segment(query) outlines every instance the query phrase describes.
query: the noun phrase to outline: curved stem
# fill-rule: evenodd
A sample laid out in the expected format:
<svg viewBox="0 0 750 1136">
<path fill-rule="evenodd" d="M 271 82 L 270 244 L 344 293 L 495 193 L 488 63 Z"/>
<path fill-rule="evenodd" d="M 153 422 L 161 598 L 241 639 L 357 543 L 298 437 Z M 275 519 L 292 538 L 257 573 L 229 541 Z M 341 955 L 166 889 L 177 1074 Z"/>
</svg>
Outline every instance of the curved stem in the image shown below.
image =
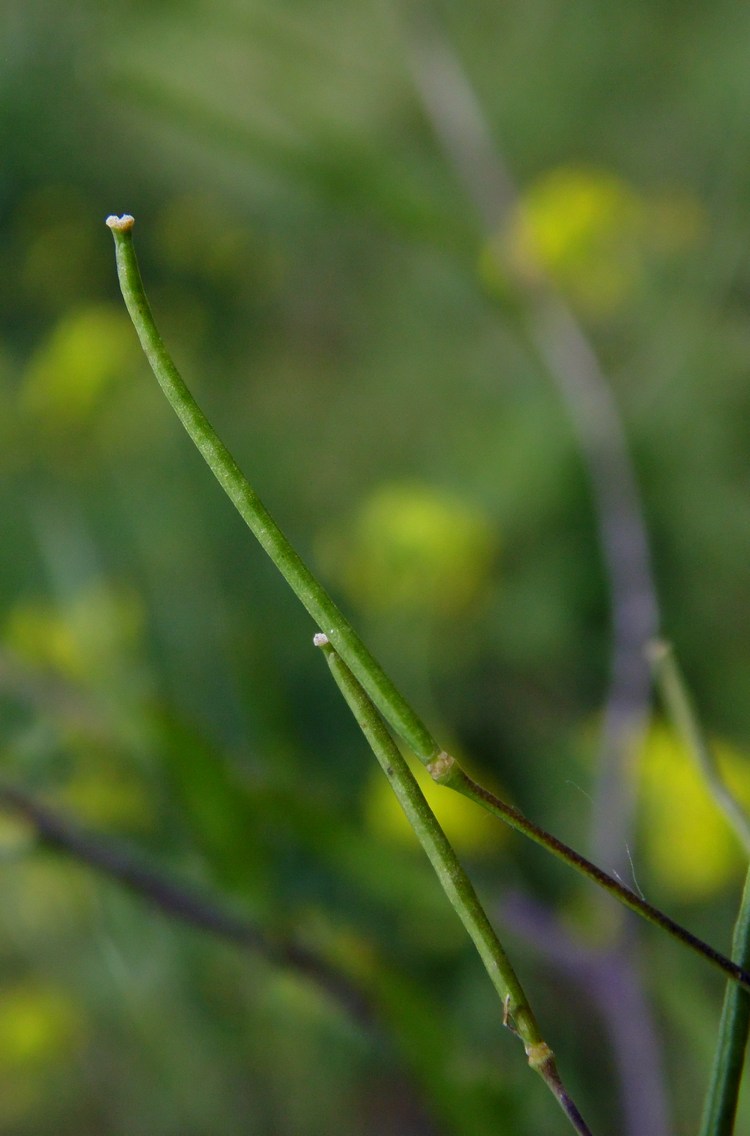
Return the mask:
<svg viewBox="0 0 750 1136">
<path fill-rule="evenodd" d="M 145 354 L 162 389 L 190 437 L 248 527 L 317 624 L 325 633 L 394 728 L 424 763 L 435 757 L 440 748 L 425 725 L 399 692 L 341 612 L 279 528 L 186 386 L 158 332 L 143 286 L 132 240 L 133 216 L 106 218 L 115 240 L 117 268 L 123 297 Z"/>
</svg>

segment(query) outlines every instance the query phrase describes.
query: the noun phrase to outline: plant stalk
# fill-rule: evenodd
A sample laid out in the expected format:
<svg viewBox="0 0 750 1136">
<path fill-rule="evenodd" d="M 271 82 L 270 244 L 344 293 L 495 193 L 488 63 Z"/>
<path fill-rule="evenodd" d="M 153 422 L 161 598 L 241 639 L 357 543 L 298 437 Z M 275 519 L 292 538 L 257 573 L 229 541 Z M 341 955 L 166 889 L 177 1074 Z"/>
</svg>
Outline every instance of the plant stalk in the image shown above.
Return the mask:
<svg viewBox="0 0 750 1136">
<path fill-rule="evenodd" d="M 750 993 L 731 981 L 726 988 L 710 1081 L 706 1096 L 699 1136 L 733 1136 L 735 1120 L 750 1026 Z M 732 957 L 744 968 L 750 967 L 750 869 L 747 873 L 733 939 Z"/>
<path fill-rule="evenodd" d="M 322 629 L 394 729 L 424 764 L 437 756 L 441 749 L 428 729 L 397 689 L 341 612 L 279 528 L 196 402 L 178 371 L 157 329 L 144 289 L 132 241 L 133 216 L 109 217 L 106 222 L 114 235 L 118 275 L 124 300 L 145 354 L 162 389 L 188 434 L 250 530 L 317 624 Z"/>
<path fill-rule="evenodd" d="M 710 742 L 697 715 L 691 696 L 671 644 L 664 641 L 654 641 L 649 646 L 648 655 L 663 703 L 675 727 L 683 739 L 716 802 L 746 850 L 750 853 L 750 819 L 725 783 Z M 734 1128 L 750 1026 L 750 995 L 731 981 L 726 989 L 710 1080 L 705 1100 L 699 1136 L 732 1136 Z M 750 968 L 750 871 L 748 869 L 733 937 L 732 959 L 743 968 Z"/>
<path fill-rule="evenodd" d="M 725 783 L 709 741 L 696 713 L 691 696 L 671 644 L 658 639 L 649 644 L 648 655 L 662 701 L 675 727 L 683 739 L 716 802 L 723 812 L 748 855 L 750 855 L 750 818 Z"/>
<path fill-rule="evenodd" d="M 449 900 L 475 945 L 503 1006 L 503 1022 L 517 1034 L 523 1043 L 530 1066 L 540 1074 L 578 1134 L 586 1136 L 590 1131 L 561 1081 L 552 1051 L 543 1039 L 537 1022 L 518 978 L 481 904 L 470 880 L 432 811 L 406 761 L 400 752 L 373 703 L 362 686 L 322 632 L 314 636 L 315 645 L 322 649 L 334 679 L 385 774 L 411 826 L 430 861 Z"/>
</svg>

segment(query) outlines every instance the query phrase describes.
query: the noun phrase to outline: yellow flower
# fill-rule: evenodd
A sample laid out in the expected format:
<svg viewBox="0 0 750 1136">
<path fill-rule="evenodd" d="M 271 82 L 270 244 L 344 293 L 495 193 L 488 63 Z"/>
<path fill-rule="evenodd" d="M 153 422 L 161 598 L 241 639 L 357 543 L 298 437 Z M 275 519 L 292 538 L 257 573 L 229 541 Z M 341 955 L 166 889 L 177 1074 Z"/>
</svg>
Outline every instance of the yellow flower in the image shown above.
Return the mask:
<svg viewBox="0 0 750 1136">
<path fill-rule="evenodd" d="M 21 983 L 2 992 L 0 999 L 2 1010 L 0 1017 L 0 1071 L 10 1068 L 18 1070 L 55 1061 L 66 1054 L 81 1040 L 82 1026 L 79 1013 L 71 998 L 61 990 L 53 987 L 28 983 Z"/>
<path fill-rule="evenodd" d="M 699 202 L 684 193 L 644 197 L 611 171 L 581 166 L 564 166 L 545 173 L 524 192 L 505 227 L 484 247 L 479 264 L 480 275 L 494 292 L 506 298 L 512 297 L 514 284 L 532 288 L 549 279 L 584 316 L 596 319 L 612 316 L 629 302 L 656 258 L 669 257 L 696 243 L 706 226 Z"/>
<path fill-rule="evenodd" d="M 478 805 L 451 789 L 436 784 L 422 766 L 414 763 L 413 771 L 424 795 L 452 845 L 458 853 L 476 857 L 494 853 L 507 837 L 508 829 L 498 818 L 492 816 Z M 380 770 L 375 770 L 365 790 L 364 804 L 365 818 L 371 831 L 381 839 L 402 846 L 418 848 L 417 839 L 388 781 Z"/>
<path fill-rule="evenodd" d="M 655 883 L 682 901 L 701 901 L 715 894 L 739 876 L 746 861 L 740 844 L 723 813 L 715 803 L 694 759 L 678 737 L 664 725 L 658 724 L 650 730 L 640 763 L 641 846 Z M 714 750 L 720 770 L 737 799 L 746 807 L 750 807 L 750 761 L 736 749 L 721 741 L 714 741 Z"/>
<path fill-rule="evenodd" d="M 509 260 L 522 279 L 533 281 L 541 270 L 588 313 L 595 315 L 610 314 L 629 296 L 640 275 L 645 208 L 640 198 L 621 180 L 609 172 L 572 167 L 553 170 L 534 184 L 522 197 L 506 235 Z"/>
<path fill-rule="evenodd" d="M 492 523 L 480 510 L 460 498 L 412 481 L 383 485 L 366 500 L 354 520 L 347 549 L 342 538 L 329 534 L 320 542 L 320 559 L 333 571 L 350 596 L 362 609 L 375 613 L 404 612 L 451 616 L 461 612 L 477 598 L 488 578 L 498 541 Z"/>
</svg>

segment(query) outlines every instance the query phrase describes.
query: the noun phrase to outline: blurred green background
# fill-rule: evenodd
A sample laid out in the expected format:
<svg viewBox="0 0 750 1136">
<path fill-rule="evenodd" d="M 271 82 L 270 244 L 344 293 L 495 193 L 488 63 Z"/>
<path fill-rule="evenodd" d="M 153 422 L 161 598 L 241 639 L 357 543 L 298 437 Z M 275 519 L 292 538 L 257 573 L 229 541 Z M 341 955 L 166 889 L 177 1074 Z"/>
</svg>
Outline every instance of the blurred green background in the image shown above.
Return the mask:
<svg viewBox="0 0 750 1136">
<path fill-rule="evenodd" d="M 186 439 L 141 358 L 117 289 L 107 214 L 129 212 L 153 309 L 187 381 L 275 516 L 435 731 L 475 772 L 573 845 L 586 850 L 612 639 L 609 589 L 586 464 L 561 394 L 528 334 L 542 266 L 595 347 L 609 380 L 636 467 L 663 621 L 740 794 L 750 797 L 750 382 L 750 67 L 750 10 L 736 4 L 523 0 L 388 4 L 335 0 L 5 1 L 0 19 L 0 470 L 0 688 L 3 776 L 84 826 L 139 851 L 160 870 L 335 963 L 376 998 L 379 1027 L 364 1026 L 302 974 L 176 922 L 69 857 L 42 849 L 10 810 L 0 818 L 0 1132 L 21 1136 L 377 1133 L 553 1136 L 567 1127 L 507 1030 L 479 962 L 374 772 L 373 763 L 311 642 L 314 628 L 262 555 Z M 618 934 L 615 916 L 565 870 L 479 814 L 449 801 L 438 806 L 500 928 L 573 1090 L 596 1132 L 632 1133 L 612 1030 L 590 977 Z M 667 725 L 656 719 L 627 775 L 639 802 L 628 855 L 646 896 L 726 950 L 744 865 Z M 649 930 L 640 935 L 640 978 L 662 1064 L 646 1136 L 694 1132 L 718 1019 L 722 980 Z M 465 73 L 490 137 L 520 190 L 491 229 L 480 220 L 420 93 L 417 70 L 443 54 Z M 577 981 L 509 915 L 528 896 L 594 968 Z"/>
</svg>

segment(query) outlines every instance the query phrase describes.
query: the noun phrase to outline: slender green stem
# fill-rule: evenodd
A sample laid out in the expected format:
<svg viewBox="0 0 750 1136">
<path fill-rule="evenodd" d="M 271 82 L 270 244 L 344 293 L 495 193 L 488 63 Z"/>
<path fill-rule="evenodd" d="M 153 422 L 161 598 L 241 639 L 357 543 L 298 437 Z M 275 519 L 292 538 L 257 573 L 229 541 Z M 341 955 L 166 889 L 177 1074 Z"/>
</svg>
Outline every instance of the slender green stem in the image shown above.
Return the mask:
<svg viewBox="0 0 750 1136">
<path fill-rule="evenodd" d="M 656 641 L 649 645 L 648 654 L 663 703 L 675 727 L 683 739 L 716 802 L 750 854 L 750 820 L 723 780 L 712 748 L 698 717 L 689 691 L 671 645 L 663 641 Z M 731 981 L 726 988 L 715 1055 L 701 1123 L 700 1136 L 731 1136 L 734 1130 L 736 1112 L 750 1027 L 750 995 Z M 732 957 L 736 964 L 746 969 L 750 966 L 750 869 L 747 874 L 733 936 Z"/>
<path fill-rule="evenodd" d="M 706 1097 L 699 1136 L 732 1136 L 744 1065 L 744 1061 L 750 1029 L 750 994 L 733 982 L 729 982 L 726 988 L 719 1030 L 719 1034 L 708 1091 Z M 747 872 L 739 913 L 734 931 L 732 957 L 738 964 L 747 969 L 750 965 L 750 871 Z"/>
<path fill-rule="evenodd" d="M 650 644 L 648 653 L 662 700 L 676 728 L 684 740 L 717 804 L 721 808 L 746 851 L 750 856 L 750 818 L 728 788 L 719 769 L 711 746 L 695 711 L 690 694 L 671 645 L 663 641 L 656 641 Z"/>
<path fill-rule="evenodd" d="M 567 1115 L 575 1130 L 583 1136 L 590 1131 L 561 1082 L 552 1051 L 544 1041 L 524 991 L 467 875 L 376 708 L 362 686 L 329 642 L 326 635 L 318 633 L 313 640 L 323 651 L 334 678 L 386 776 L 408 820 L 431 863 L 447 896 L 476 947 L 503 1006 L 503 1022 L 510 1026 L 523 1042 L 530 1066 L 541 1075 Z"/>
<path fill-rule="evenodd" d="M 745 988 L 750 989 L 750 972 L 743 966 L 737 964 L 683 927 L 664 913 L 560 840 L 530 820 L 515 807 L 502 800 L 472 780 L 445 752 L 428 766 L 434 780 L 451 788 L 477 803 L 596 883 L 629 908 L 678 940 L 718 968 L 726 975 Z"/>
<path fill-rule="evenodd" d="M 427 727 L 397 689 L 276 524 L 195 401 L 174 364 L 158 332 L 144 290 L 132 241 L 133 217 L 126 215 L 106 219 L 115 241 L 117 269 L 123 297 L 142 346 L 162 390 L 213 473 L 265 551 L 396 734 L 404 740 L 437 781 L 449 785 L 540 844 L 634 910 L 693 949 L 750 989 L 750 974 L 700 940 L 556 838 L 526 819 L 520 812 L 474 783 L 460 768 L 453 757 L 442 751 Z"/>
<path fill-rule="evenodd" d="M 146 356 L 163 391 L 192 440 L 249 528 L 320 628 L 324 629 L 330 640 L 395 730 L 425 763 L 435 757 L 440 748 L 425 725 L 400 693 L 276 524 L 191 394 L 170 356 L 156 327 L 143 286 L 132 240 L 133 217 L 126 215 L 106 219 L 115 239 L 117 268 L 124 300 Z"/>
</svg>

